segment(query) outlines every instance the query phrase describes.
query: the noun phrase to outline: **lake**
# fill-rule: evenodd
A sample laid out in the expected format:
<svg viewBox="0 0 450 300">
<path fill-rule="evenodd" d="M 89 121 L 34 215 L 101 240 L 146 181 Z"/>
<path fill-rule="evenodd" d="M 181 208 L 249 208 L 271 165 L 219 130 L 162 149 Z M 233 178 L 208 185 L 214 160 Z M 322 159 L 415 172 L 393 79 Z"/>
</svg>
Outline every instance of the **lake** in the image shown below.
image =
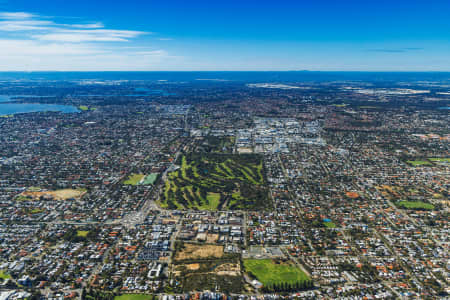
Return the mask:
<svg viewBox="0 0 450 300">
<path fill-rule="evenodd" d="M 0 115 L 9 115 L 21 113 L 40 112 L 49 111 L 58 112 L 69 113 L 80 112 L 76 107 L 68 105 L 49 104 L 29 103 L 0 103 Z"/>
<path fill-rule="evenodd" d="M 21 98 L 32 98 L 53 97 L 51 96 L 22 95 L 0 95 L 0 116 L 5 115 L 10 115 L 20 113 L 40 112 L 49 111 L 68 113 L 79 112 L 79 111 L 76 107 L 68 105 L 49 104 L 33 103 L 21 103 L 13 102 Z"/>
</svg>

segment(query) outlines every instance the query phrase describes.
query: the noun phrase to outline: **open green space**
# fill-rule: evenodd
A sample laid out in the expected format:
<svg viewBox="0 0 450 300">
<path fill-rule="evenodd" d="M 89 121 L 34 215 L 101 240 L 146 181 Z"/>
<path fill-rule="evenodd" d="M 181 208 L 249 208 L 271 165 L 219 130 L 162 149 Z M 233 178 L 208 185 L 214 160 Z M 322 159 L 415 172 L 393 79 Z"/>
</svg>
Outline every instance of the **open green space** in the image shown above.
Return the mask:
<svg viewBox="0 0 450 300">
<path fill-rule="evenodd" d="M 114 300 L 150 300 L 154 299 L 153 295 L 141 294 L 125 294 L 118 296 L 114 297 Z"/>
<path fill-rule="evenodd" d="M 158 174 L 159 173 L 152 173 L 150 174 L 145 176 L 143 180 L 142 181 L 141 185 L 153 185 L 157 178 Z"/>
<path fill-rule="evenodd" d="M 425 160 L 409 160 L 406 162 L 413 166 L 428 166 L 432 165 L 429 161 Z"/>
<path fill-rule="evenodd" d="M 244 264 L 245 270 L 250 273 L 254 276 L 265 286 L 277 284 L 281 284 L 285 283 L 294 284 L 298 282 L 309 281 L 309 276 L 300 269 L 290 262 L 279 262 L 269 259 L 244 259 Z"/>
<path fill-rule="evenodd" d="M 15 197 L 15 201 L 27 201 L 31 200 L 31 197 L 21 196 L 23 195 L 19 195 Z"/>
<path fill-rule="evenodd" d="M 450 158 L 429 158 L 430 161 L 437 162 L 450 162 Z"/>
<path fill-rule="evenodd" d="M 82 230 L 78 230 L 76 235 L 79 237 L 87 237 L 87 236 L 89 232 L 90 231 Z"/>
<path fill-rule="evenodd" d="M 400 201 L 396 203 L 397 205 L 398 206 L 407 209 L 417 209 L 428 210 L 432 210 L 434 209 L 434 205 L 420 201 Z"/>
<path fill-rule="evenodd" d="M 199 206 L 199 209 L 202 210 L 213 210 L 217 209 L 218 206 L 220 201 L 220 194 L 218 193 L 214 193 L 208 192 L 206 199 L 206 204 Z"/>
<path fill-rule="evenodd" d="M 0 279 L 4 280 L 7 279 L 11 278 L 11 276 L 3 271 L 4 270 L 0 270 Z"/>
<path fill-rule="evenodd" d="M 263 165 L 262 156 L 253 154 L 243 155 L 204 153 L 190 153 L 181 157 L 177 163 L 181 166 L 178 170 L 169 173 L 166 180 L 160 202 L 161 207 L 175 209 L 189 209 L 208 210 L 266 208 L 270 206 Z"/>
<path fill-rule="evenodd" d="M 145 175 L 143 174 L 136 174 L 134 173 L 130 175 L 124 183 L 126 185 L 136 185 L 143 179 Z"/>
<path fill-rule="evenodd" d="M 157 173 L 152 173 L 147 175 L 143 174 L 140 174 L 132 173 L 127 179 L 124 183 L 126 185 L 135 185 L 133 186 L 140 185 L 153 185 L 155 182 L 159 174 Z"/>
<path fill-rule="evenodd" d="M 31 186 L 27 188 L 27 191 L 32 192 L 37 192 L 41 191 L 41 188 L 39 187 L 33 186 Z"/>
<path fill-rule="evenodd" d="M 326 226 L 324 227 L 331 228 L 335 228 L 337 227 L 335 223 L 331 222 L 324 222 L 322 223 Z"/>
<path fill-rule="evenodd" d="M 94 111 L 98 108 L 93 107 L 89 107 L 85 105 L 82 105 L 78 106 L 78 109 L 82 111 L 90 111 L 88 110 L 93 111 Z"/>
</svg>

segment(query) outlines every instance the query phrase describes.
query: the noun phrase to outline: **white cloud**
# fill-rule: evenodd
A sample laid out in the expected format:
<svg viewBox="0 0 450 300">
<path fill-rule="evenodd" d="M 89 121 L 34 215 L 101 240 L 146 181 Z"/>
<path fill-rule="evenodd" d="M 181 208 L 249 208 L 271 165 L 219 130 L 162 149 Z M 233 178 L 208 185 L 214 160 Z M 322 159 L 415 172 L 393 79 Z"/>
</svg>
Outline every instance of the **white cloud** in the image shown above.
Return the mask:
<svg viewBox="0 0 450 300">
<path fill-rule="evenodd" d="M 30 13 L 22 12 L 0 12 L 0 17 L 1 19 L 16 20 L 29 19 L 35 17 L 36 15 Z"/>
<path fill-rule="evenodd" d="M 9 21 L 0 21 L 0 31 L 23 31 L 46 30 L 52 30 L 52 27 L 49 27 L 54 25 L 54 23 L 50 21 L 40 20 L 15 20 Z"/>
<path fill-rule="evenodd" d="M 0 12 L 0 31 L 21 32 L 25 34 L 30 31 L 41 31 L 42 33 L 31 37 L 34 39 L 49 41 L 74 42 L 92 42 L 96 41 L 103 42 L 110 41 L 114 42 L 121 41 L 126 41 L 131 38 L 134 38 L 147 32 L 128 30 L 118 30 L 104 29 L 103 23 L 99 22 L 83 24 L 60 24 L 37 15 L 23 12 Z"/>
<path fill-rule="evenodd" d="M 89 55 L 106 53 L 100 48 L 87 45 L 77 45 L 65 43 L 47 43 L 43 44 L 35 41 L 25 40 L 0 40 L 0 60 L 6 60 L 13 57 L 19 57 L 46 56 L 50 57 L 54 55 L 66 55 L 70 56 L 77 55 Z"/>
<path fill-rule="evenodd" d="M 168 56 L 168 53 L 166 51 L 162 50 L 156 50 L 154 51 L 142 51 L 134 52 L 135 55 L 150 56 Z"/>
<path fill-rule="evenodd" d="M 166 65 L 180 60 L 180 58 L 172 57 L 164 50 L 130 47 L 132 40 L 140 36 L 151 33 L 142 31 L 107 29 L 102 22 L 78 23 L 71 24 L 55 22 L 54 19 L 24 12 L 0 12 L 0 32 L 9 32 L 0 38 L 0 70 L 15 70 L 19 71 L 38 70 L 82 71 L 87 70 L 145 70 L 158 68 L 164 69 Z M 122 42 L 123 46 L 110 42 Z"/>
<path fill-rule="evenodd" d="M 128 39 L 133 38 L 146 33 L 145 32 L 124 30 L 116 30 L 98 29 L 93 30 L 61 30 L 46 34 L 38 35 L 34 35 L 33 37 L 39 40 L 46 41 L 74 42 L 78 43 L 81 42 L 111 42 L 128 41 Z"/>
<path fill-rule="evenodd" d="M 67 26 L 75 28 L 93 29 L 103 28 L 104 27 L 103 23 L 99 22 L 95 22 L 97 23 L 83 24 L 64 24 Z"/>
<path fill-rule="evenodd" d="M 38 35 L 34 36 L 37 40 L 48 41 L 71 42 L 76 43 L 85 42 L 123 42 L 128 40 L 120 37 L 109 36 L 105 36 L 88 33 L 70 33 L 55 33 L 42 35 Z"/>
<path fill-rule="evenodd" d="M 29 40 L 0 40 L 0 70 L 19 71 L 39 70 L 44 71 L 48 70 L 65 71 L 81 71 L 96 70 L 100 71 L 117 70 L 134 70 L 165 69 L 168 65 L 180 63 L 181 58 L 170 56 L 165 50 L 145 50 L 130 49 L 126 47 L 113 47 L 109 48 L 98 44 L 88 43 L 70 43 L 52 42 L 52 43 Z"/>
</svg>

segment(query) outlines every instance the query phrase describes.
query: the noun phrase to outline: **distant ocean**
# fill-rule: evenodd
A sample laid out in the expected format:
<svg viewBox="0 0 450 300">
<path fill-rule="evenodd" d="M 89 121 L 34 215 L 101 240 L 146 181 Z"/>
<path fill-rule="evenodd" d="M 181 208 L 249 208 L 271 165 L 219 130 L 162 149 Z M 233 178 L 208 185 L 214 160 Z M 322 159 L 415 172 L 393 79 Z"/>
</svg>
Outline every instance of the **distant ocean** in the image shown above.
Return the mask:
<svg viewBox="0 0 450 300">
<path fill-rule="evenodd" d="M 261 72 L 257 71 L 253 72 L 237 72 L 233 71 L 227 72 L 164 72 L 156 71 L 154 72 L 0 72 L 0 81 L 67 81 L 90 80 L 108 81 L 115 80 L 125 80 L 134 81 L 138 80 L 147 81 L 167 81 L 172 82 L 205 80 L 206 81 L 230 81 L 253 82 L 297 82 L 346 81 L 350 80 L 355 81 L 429 81 L 450 82 L 450 72 L 325 72 L 309 71 Z"/>
</svg>

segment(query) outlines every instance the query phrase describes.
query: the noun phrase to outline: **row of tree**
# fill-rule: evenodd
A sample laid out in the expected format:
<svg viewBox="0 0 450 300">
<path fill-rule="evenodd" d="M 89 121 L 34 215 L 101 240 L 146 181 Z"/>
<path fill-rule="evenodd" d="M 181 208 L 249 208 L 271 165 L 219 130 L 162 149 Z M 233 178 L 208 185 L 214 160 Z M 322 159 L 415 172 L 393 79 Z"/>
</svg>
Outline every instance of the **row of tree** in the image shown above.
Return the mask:
<svg viewBox="0 0 450 300">
<path fill-rule="evenodd" d="M 312 280 L 302 280 L 304 281 L 299 281 L 292 283 L 285 282 L 270 284 L 263 286 L 262 291 L 266 293 L 277 292 L 292 292 L 310 289 L 314 287 Z"/>
</svg>

